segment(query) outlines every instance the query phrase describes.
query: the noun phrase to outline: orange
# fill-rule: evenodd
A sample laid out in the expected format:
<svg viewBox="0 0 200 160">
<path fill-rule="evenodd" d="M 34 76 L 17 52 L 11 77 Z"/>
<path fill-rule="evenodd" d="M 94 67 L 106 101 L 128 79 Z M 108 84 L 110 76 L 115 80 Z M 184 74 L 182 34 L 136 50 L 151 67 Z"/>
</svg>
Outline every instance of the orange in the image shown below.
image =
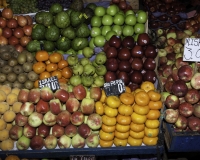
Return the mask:
<svg viewBox="0 0 200 160">
<path fill-rule="evenodd" d="M 112 147 L 113 143 L 113 140 L 109 141 L 105 141 L 101 139 L 99 139 L 99 143 L 101 147 Z"/>
<path fill-rule="evenodd" d="M 49 61 L 52 63 L 56 63 L 60 62 L 63 58 L 63 56 L 59 53 L 55 52 L 49 55 Z"/>
<path fill-rule="evenodd" d="M 130 129 L 130 125 L 122 125 L 118 123 L 116 125 L 116 129 L 115 127 L 116 131 L 124 133 L 124 132 L 128 132 Z"/>
<path fill-rule="evenodd" d="M 41 80 L 51 77 L 51 74 L 49 72 L 45 71 L 41 73 L 40 72 L 39 79 Z"/>
<path fill-rule="evenodd" d="M 134 112 L 133 112 L 131 116 L 132 122 L 138 124 L 144 124 L 147 118 L 146 115 L 140 115 Z"/>
<path fill-rule="evenodd" d="M 40 62 L 43 61 L 47 61 L 49 57 L 49 55 L 47 51 L 44 50 L 40 50 L 36 52 L 35 56 L 36 60 Z"/>
<path fill-rule="evenodd" d="M 149 105 L 148 103 L 149 109 L 158 109 L 158 110 L 162 108 L 163 105 L 161 101 L 149 101 Z"/>
<path fill-rule="evenodd" d="M 103 104 L 104 103 L 106 99 L 106 94 L 104 90 L 102 88 L 102 92 L 100 100 Z"/>
<path fill-rule="evenodd" d="M 58 79 L 58 82 L 61 83 L 65 83 L 66 84 L 69 80 L 70 79 L 66 79 L 62 77 L 63 78 Z"/>
<path fill-rule="evenodd" d="M 104 113 L 104 107 L 102 102 L 101 101 L 97 101 L 96 103 L 95 101 L 95 112 L 100 115 L 103 115 Z"/>
<path fill-rule="evenodd" d="M 122 115 L 126 116 L 130 116 L 133 112 L 133 110 L 132 106 L 123 104 L 121 104 L 118 109 L 118 112 Z"/>
<path fill-rule="evenodd" d="M 62 69 L 68 66 L 68 62 L 65 60 L 63 59 L 59 61 L 58 64 L 58 68 L 61 69 Z"/>
<path fill-rule="evenodd" d="M 114 108 L 118 108 L 120 106 L 121 102 L 119 98 L 117 96 L 111 95 L 110 97 L 109 95 L 106 99 L 106 103 L 109 107 Z"/>
<path fill-rule="evenodd" d="M 145 126 L 149 128 L 154 129 L 158 128 L 160 124 L 159 120 L 155 119 L 157 120 L 153 120 L 147 119 L 145 123 Z"/>
<path fill-rule="evenodd" d="M 129 133 L 132 138 L 138 139 L 142 139 L 144 136 L 144 130 L 139 132 L 137 132 L 130 130 L 130 132 Z"/>
<path fill-rule="evenodd" d="M 120 114 L 118 114 L 116 120 L 117 118 L 117 123 L 118 123 L 122 125 L 129 125 L 131 122 L 131 116 L 124 116 Z"/>
<path fill-rule="evenodd" d="M 42 62 L 37 62 L 33 64 L 33 71 L 38 74 L 39 74 L 45 71 L 46 67 L 46 64 Z"/>
<path fill-rule="evenodd" d="M 155 90 L 155 87 L 153 83 L 149 81 L 146 81 L 142 82 L 142 83 L 140 87 L 142 89 L 146 91 L 147 92 L 151 90 Z"/>
<path fill-rule="evenodd" d="M 111 126 L 115 125 L 117 121 L 115 117 L 110 117 L 106 115 L 104 115 L 103 114 L 102 119 L 103 124 L 110 126 Z"/>
<path fill-rule="evenodd" d="M 143 106 L 148 105 L 148 104 L 150 100 L 149 96 L 148 95 L 145 91 L 141 91 L 136 93 L 135 94 L 135 101 L 138 105 Z"/>
<path fill-rule="evenodd" d="M 115 125 L 113 126 L 108 126 L 104 124 L 102 124 L 101 129 L 105 132 L 109 133 L 110 132 L 114 132 L 116 127 Z"/>
<path fill-rule="evenodd" d="M 146 115 L 147 119 L 152 119 L 150 120 L 158 119 L 160 116 L 160 111 L 158 110 L 149 110 L 148 114 Z"/>
<path fill-rule="evenodd" d="M 70 67 L 66 67 L 61 70 L 62 77 L 67 78 L 68 79 L 72 77 L 73 73 L 72 69 Z"/>
<path fill-rule="evenodd" d="M 51 71 L 51 76 L 55 76 L 59 79 L 63 78 L 62 77 L 61 71 L 57 70 L 56 70 L 52 72 Z"/>
<path fill-rule="evenodd" d="M 130 87 L 126 86 L 125 87 L 125 92 L 130 93 L 131 93 L 131 91 Z"/>
<path fill-rule="evenodd" d="M 114 133 L 115 137 L 116 137 L 120 139 L 127 139 L 129 136 L 129 131 L 125 132 L 118 132 L 116 129 Z"/>
<path fill-rule="evenodd" d="M 116 147 L 123 146 L 127 146 L 128 139 L 120 139 L 116 137 L 114 139 L 114 144 Z"/>
<path fill-rule="evenodd" d="M 139 88 L 138 88 L 131 93 L 135 95 L 135 93 L 137 93 L 141 91 L 145 91 L 143 89 Z"/>
<path fill-rule="evenodd" d="M 35 88 L 39 88 L 39 80 L 37 80 L 34 82 L 34 86 Z"/>
<path fill-rule="evenodd" d="M 143 106 L 137 105 L 139 104 L 134 104 L 133 107 L 133 111 L 138 114 L 142 115 L 146 115 L 149 111 L 149 106 L 147 105 Z"/>
<path fill-rule="evenodd" d="M 101 139 L 106 141 L 110 141 L 114 139 L 114 132 L 105 132 L 101 129 L 99 133 L 100 140 Z"/>
<path fill-rule="evenodd" d="M 142 144 L 142 140 L 144 139 L 136 139 L 130 136 L 128 138 L 128 144 L 131 146 L 141 146 Z"/>
<path fill-rule="evenodd" d="M 138 124 L 131 122 L 130 127 L 132 131 L 139 132 L 143 131 L 145 126 L 144 124 Z"/>
<path fill-rule="evenodd" d="M 50 63 L 46 65 L 46 71 L 51 72 L 57 70 L 58 68 L 57 64 L 53 63 Z"/>
<path fill-rule="evenodd" d="M 116 108 L 112 108 L 106 105 L 104 105 L 104 114 L 110 117 L 116 117 L 118 113 L 118 110 Z"/>
<path fill-rule="evenodd" d="M 144 136 L 143 141 L 144 144 L 148 146 L 152 146 L 157 144 L 158 138 L 159 137 L 150 137 Z"/>
<path fill-rule="evenodd" d="M 144 131 L 145 135 L 145 136 L 150 137 L 157 137 L 159 133 L 159 128 L 152 129 L 150 128 L 145 127 Z"/>
<path fill-rule="evenodd" d="M 120 98 L 120 99 L 123 104 L 130 105 L 134 103 L 134 95 L 130 93 L 126 92 L 125 92 L 121 94 L 119 98 Z"/>
<path fill-rule="evenodd" d="M 158 92 L 154 90 L 151 90 L 146 93 L 149 95 L 151 101 L 159 101 L 161 98 L 161 94 Z"/>
</svg>

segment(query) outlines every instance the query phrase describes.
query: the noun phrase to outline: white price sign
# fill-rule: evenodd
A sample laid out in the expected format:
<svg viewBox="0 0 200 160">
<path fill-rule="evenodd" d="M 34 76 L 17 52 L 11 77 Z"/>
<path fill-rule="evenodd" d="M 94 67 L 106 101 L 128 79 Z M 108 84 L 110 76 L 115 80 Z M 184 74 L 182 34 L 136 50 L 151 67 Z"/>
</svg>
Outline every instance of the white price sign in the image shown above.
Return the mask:
<svg viewBox="0 0 200 160">
<path fill-rule="evenodd" d="M 183 57 L 183 61 L 200 61 L 200 39 L 198 38 L 187 38 L 185 39 L 184 52 Z"/>
</svg>

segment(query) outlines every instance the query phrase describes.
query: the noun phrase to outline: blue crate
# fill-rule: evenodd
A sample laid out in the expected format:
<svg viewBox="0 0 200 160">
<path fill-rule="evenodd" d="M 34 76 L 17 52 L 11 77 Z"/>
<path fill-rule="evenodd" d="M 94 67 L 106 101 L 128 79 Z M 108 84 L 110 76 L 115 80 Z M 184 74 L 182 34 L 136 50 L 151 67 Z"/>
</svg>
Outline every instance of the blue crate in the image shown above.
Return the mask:
<svg viewBox="0 0 200 160">
<path fill-rule="evenodd" d="M 168 123 L 163 123 L 163 126 L 165 130 L 165 136 L 164 134 L 165 140 L 165 142 L 169 152 L 199 152 L 200 150 L 200 133 L 198 132 L 186 132 L 188 131 L 182 132 L 175 132 L 173 125 Z"/>
</svg>

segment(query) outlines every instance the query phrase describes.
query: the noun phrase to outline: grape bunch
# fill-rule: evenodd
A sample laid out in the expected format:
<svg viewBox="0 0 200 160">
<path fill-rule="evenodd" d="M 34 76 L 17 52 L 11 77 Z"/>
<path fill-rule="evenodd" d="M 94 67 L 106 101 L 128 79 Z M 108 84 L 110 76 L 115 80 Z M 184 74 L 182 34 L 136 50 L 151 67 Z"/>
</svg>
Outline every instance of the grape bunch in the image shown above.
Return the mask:
<svg viewBox="0 0 200 160">
<path fill-rule="evenodd" d="M 72 2 L 72 0 L 38 0 L 37 6 L 39 10 L 49 10 L 50 6 L 55 3 L 58 3 L 62 5 L 64 9 L 65 8 L 69 8 L 69 7 Z"/>
<path fill-rule="evenodd" d="M 10 8 L 11 8 L 14 14 L 22 14 L 33 13 L 38 12 L 37 4 L 37 0 L 7 0 L 8 6 Z"/>
</svg>

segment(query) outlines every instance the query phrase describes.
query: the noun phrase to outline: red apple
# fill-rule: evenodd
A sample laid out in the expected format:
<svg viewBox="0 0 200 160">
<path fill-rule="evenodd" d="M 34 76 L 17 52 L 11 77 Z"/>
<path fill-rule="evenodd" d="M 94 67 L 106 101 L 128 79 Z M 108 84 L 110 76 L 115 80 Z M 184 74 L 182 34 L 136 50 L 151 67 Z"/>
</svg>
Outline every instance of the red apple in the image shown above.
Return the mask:
<svg viewBox="0 0 200 160">
<path fill-rule="evenodd" d="M 57 124 L 56 124 L 52 126 L 52 135 L 58 138 L 62 136 L 63 134 L 64 136 L 64 127 L 61 126 Z"/>
<path fill-rule="evenodd" d="M 23 131 L 23 135 L 26 137 L 31 139 L 32 138 L 36 135 L 36 128 L 31 126 L 28 124 L 27 123 L 24 127 Z"/>
<path fill-rule="evenodd" d="M 170 108 L 173 109 L 177 109 L 178 108 L 180 104 L 180 100 L 179 99 L 176 95 L 171 94 L 169 95 L 168 95 L 164 103 L 169 110 Z"/>
<path fill-rule="evenodd" d="M 80 111 L 76 111 L 72 113 L 70 119 L 71 123 L 78 126 L 79 125 L 83 123 L 84 121 L 84 114 Z"/>
<path fill-rule="evenodd" d="M 28 96 L 28 101 L 33 103 L 37 103 L 40 99 L 40 89 L 38 88 L 34 88 L 30 90 Z"/>
<path fill-rule="evenodd" d="M 37 135 L 38 135 L 44 138 L 47 137 L 50 133 L 50 128 L 52 127 L 45 125 L 43 122 L 37 129 Z"/>
<path fill-rule="evenodd" d="M 56 90 L 56 92 L 54 93 L 54 97 L 58 99 L 63 103 L 64 103 L 68 100 L 69 96 L 68 90 L 67 92 L 65 89 L 60 89 Z"/>
<path fill-rule="evenodd" d="M 71 144 L 71 138 L 66 135 L 62 135 L 58 140 L 57 144 L 58 142 L 58 146 L 61 150 L 62 149 L 70 148 Z"/>
<path fill-rule="evenodd" d="M 96 101 L 100 100 L 102 93 L 101 88 L 99 87 L 91 87 L 90 90 L 90 98 L 94 99 Z"/>
<path fill-rule="evenodd" d="M 56 115 L 60 113 L 62 110 L 62 105 L 59 99 L 51 99 L 49 102 L 50 111 L 54 114 Z"/>
<path fill-rule="evenodd" d="M 52 125 L 56 124 L 56 119 L 57 115 L 54 114 L 50 111 L 49 111 L 44 115 L 43 119 L 43 123 L 48 126 L 54 126 Z"/>
<path fill-rule="evenodd" d="M 189 117 L 188 120 L 188 124 L 189 128 L 193 131 L 195 131 L 199 132 L 200 130 L 200 119 L 196 117 L 192 116 L 193 117 Z"/>
<path fill-rule="evenodd" d="M 18 140 L 23 134 L 23 127 L 17 125 L 13 125 L 11 129 L 9 131 L 9 138 L 11 138 L 13 140 Z"/>
<path fill-rule="evenodd" d="M 33 127 L 37 127 L 42 124 L 43 118 L 43 114 L 35 112 L 33 112 L 28 118 L 28 124 Z"/>
<path fill-rule="evenodd" d="M 87 119 L 87 122 L 86 122 L 88 125 L 92 130 L 96 130 L 100 128 L 102 124 L 102 119 L 100 115 L 96 113 L 93 113 L 89 115 Z"/>
<path fill-rule="evenodd" d="M 88 147 L 92 148 L 96 148 L 99 144 L 99 135 L 97 133 L 93 133 L 89 135 L 86 139 L 86 143 Z"/>
<path fill-rule="evenodd" d="M 194 74 L 194 72 L 193 68 L 189 65 L 185 65 L 181 66 L 178 70 L 178 75 L 179 79 L 180 79 L 186 82 L 189 82 L 192 78 Z"/>
<path fill-rule="evenodd" d="M 66 102 L 65 107 L 66 105 L 66 110 L 70 112 L 71 113 L 72 113 L 78 110 L 80 106 L 80 101 L 78 99 L 74 98 L 69 98 Z"/>
<path fill-rule="evenodd" d="M 76 134 L 76 135 L 72 137 L 72 147 L 75 148 L 84 148 L 85 144 L 85 139 L 78 134 Z"/>
<path fill-rule="evenodd" d="M 43 98 L 43 100 L 48 102 L 49 101 L 53 99 L 54 98 L 54 94 L 52 90 L 48 87 L 45 87 L 41 88 L 41 95 L 40 96 L 42 100 Z"/>
<path fill-rule="evenodd" d="M 92 130 L 91 129 L 87 124 L 83 123 L 79 126 L 78 127 L 78 133 L 81 137 L 86 138 L 92 133 Z"/>
<path fill-rule="evenodd" d="M 46 137 L 44 141 L 44 145 L 46 149 L 55 149 L 57 145 L 57 139 L 54 135 L 50 135 Z"/>
<path fill-rule="evenodd" d="M 33 150 L 41 150 L 44 146 L 44 140 L 41 136 L 37 135 L 35 135 L 31 140 L 30 144 L 30 148 Z"/>
<path fill-rule="evenodd" d="M 35 107 L 36 111 L 39 113 L 45 114 L 46 113 L 50 110 L 49 104 L 50 103 L 43 100 L 41 98 L 37 103 Z"/>
<path fill-rule="evenodd" d="M 28 121 L 28 117 L 23 115 L 19 112 L 19 113 L 16 114 L 15 119 L 14 121 L 16 125 L 21 126 L 25 126 L 26 125 Z"/>
<path fill-rule="evenodd" d="M 172 86 L 171 90 L 173 94 L 179 97 L 183 97 L 187 94 L 188 90 L 188 88 L 186 84 L 183 80 L 178 80 L 174 82 Z"/>
<path fill-rule="evenodd" d="M 61 112 L 57 115 L 56 120 L 57 124 L 59 124 L 59 125 L 64 127 L 68 125 L 70 122 L 71 113 L 66 110 Z"/>
<path fill-rule="evenodd" d="M 196 72 L 192 78 L 191 81 L 191 85 L 193 88 L 198 90 L 199 88 L 200 90 L 200 73 L 198 72 Z"/>
<path fill-rule="evenodd" d="M 20 113 L 25 116 L 29 116 L 30 115 L 34 112 L 35 108 L 34 104 L 31 102 L 24 102 L 21 106 Z"/>
<path fill-rule="evenodd" d="M 94 111 L 95 103 L 94 99 L 88 98 L 84 98 L 81 102 L 80 108 L 81 108 L 82 113 L 88 115 L 93 113 Z"/>
<path fill-rule="evenodd" d="M 174 123 L 175 125 L 178 129 L 182 129 L 182 130 L 186 129 L 186 128 L 188 124 L 188 122 L 187 118 L 180 114 L 179 115 L 177 121 Z"/>
<path fill-rule="evenodd" d="M 191 104 L 193 104 L 197 103 L 200 99 L 200 94 L 198 90 L 191 88 L 193 89 L 189 89 L 184 98 L 185 98 L 185 101 Z"/>
<path fill-rule="evenodd" d="M 85 87 L 81 84 L 78 85 L 73 87 L 73 92 L 75 97 L 79 100 L 81 100 L 86 97 L 86 91 Z"/>
<path fill-rule="evenodd" d="M 78 133 L 77 128 L 77 126 L 76 126 L 71 123 L 65 127 L 65 135 L 69 136 L 67 137 L 72 137 Z"/>
<path fill-rule="evenodd" d="M 18 101 L 23 103 L 28 102 L 28 100 L 29 90 L 27 89 L 23 89 L 25 88 L 21 89 L 18 95 Z"/>
<path fill-rule="evenodd" d="M 192 115 L 194 110 L 193 105 L 187 102 L 184 102 L 180 104 L 179 107 L 179 113 L 184 116 L 187 117 L 191 116 Z"/>
<path fill-rule="evenodd" d="M 164 112 L 164 118 L 166 122 L 174 124 L 172 123 L 175 123 L 177 121 L 179 114 L 179 113 L 178 109 L 166 109 Z"/>
</svg>

